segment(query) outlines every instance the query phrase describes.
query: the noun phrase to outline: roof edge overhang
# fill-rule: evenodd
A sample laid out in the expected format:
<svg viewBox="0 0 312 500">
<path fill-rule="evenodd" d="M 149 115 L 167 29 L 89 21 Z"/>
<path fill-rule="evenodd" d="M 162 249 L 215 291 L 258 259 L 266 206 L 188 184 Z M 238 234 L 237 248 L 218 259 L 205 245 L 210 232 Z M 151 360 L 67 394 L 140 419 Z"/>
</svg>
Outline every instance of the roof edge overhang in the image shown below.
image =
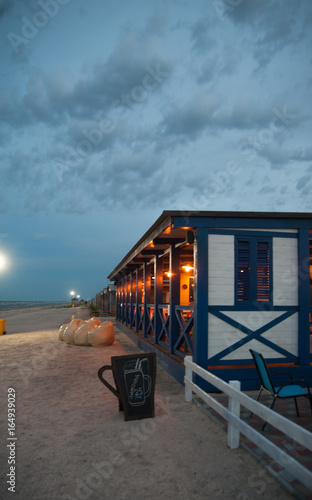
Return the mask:
<svg viewBox="0 0 312 500">
<path fill-rule="evenodd" d="M 175 218 L 182 218 L 185 222 L 185 226 L 191 226 L 191 218 L 236 218 L 240 219 L 245 218 L 281 219 L 312 219 L 312 213 L 298 212 L 264 212 L 230 211 L 195 211 L 179 210 L 175 211 L 165 210 L 148 230 L 144 234 L 140 239 L 131 249 L 115 268 L 107 277 L 109 280 L 113 281 L 117 274 L 146 246 L 170 224 L 174 222 Z"/>
<path fill-rule="evenodd" d="M 168 226 L 172 221 L 171 211 L 164 211 L 160 216 L 126 255 L 122 260 L 108 276 L 107 278 L 111 280 L 121 271 L 123 267 L 135 257 L 148 243 Z"/>
</svg>

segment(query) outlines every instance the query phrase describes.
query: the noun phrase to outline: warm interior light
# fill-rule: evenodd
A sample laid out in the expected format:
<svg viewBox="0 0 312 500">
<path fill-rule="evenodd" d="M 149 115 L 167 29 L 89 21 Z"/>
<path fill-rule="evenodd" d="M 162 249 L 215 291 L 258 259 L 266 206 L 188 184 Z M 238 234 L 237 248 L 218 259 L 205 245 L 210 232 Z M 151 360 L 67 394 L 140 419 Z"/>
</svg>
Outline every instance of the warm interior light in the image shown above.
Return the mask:
<svg viewBox="0 0 312 500">
<path fill-rule="evenodd" d="M 189 272 L 189 271 L 194 269 L 195 268 L 189 265 L 185 265 L 181 267 L 183 268 L 181 269 L 183 269 L 187 272 Z"/>
<path fill-rule="evenodd" d="M 168 272 L 163 273 L 165 274 L 169 277 L 173 276 L 172 275 L 172 273 Z"/>
</svg>

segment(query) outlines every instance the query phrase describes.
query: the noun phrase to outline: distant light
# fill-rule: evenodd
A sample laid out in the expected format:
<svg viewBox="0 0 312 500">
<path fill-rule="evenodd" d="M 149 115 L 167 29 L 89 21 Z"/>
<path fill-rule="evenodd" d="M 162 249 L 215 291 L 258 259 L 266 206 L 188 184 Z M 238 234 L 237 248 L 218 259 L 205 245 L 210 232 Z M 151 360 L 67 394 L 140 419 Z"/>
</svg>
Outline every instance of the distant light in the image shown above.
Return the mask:
<svg viewBox="0 0 312 500">
<path fill-rule="evenodd" d="M 75 291 L 71 291 L 70 294 L 70 295 L 74 296 L 75 295 Z"/>
<path fill-rule="evenodd" d="M 6 269 L 8 264 L 7 259 L 4 254 L 0 254 L 0 271 L 1 271 Z"/>
</svg>

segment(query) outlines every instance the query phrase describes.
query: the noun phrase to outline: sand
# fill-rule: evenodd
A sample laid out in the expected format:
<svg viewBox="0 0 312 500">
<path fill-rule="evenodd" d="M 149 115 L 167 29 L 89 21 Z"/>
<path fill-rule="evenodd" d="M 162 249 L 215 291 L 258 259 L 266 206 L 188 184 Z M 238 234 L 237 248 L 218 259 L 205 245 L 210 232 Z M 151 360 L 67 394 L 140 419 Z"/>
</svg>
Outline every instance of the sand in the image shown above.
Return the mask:
<svg viewBox="0 0 312 500">
<path fill-rule="evenodd" d="M 7 335 L 0 336 L 1 378 L 1 413 L 0 426 L 1 446 L 0 467 L 1 481 L 0 498 L 22 500 L 116 500 L 148 500 L 177 498 L 182 500 L 213 499 L 231 499 L 242 500 L 268 498 L 286 499 L 293 498 L 245 449 L 230 450 L 227 446 L 226 433 L 196 405 L 184 402 L 184 388 L 158 366 L 157 371 L 155 405 L 156 417 L 125 422 L 123 412 L 118 412 L 118 400 L 98 379 L 97 372 L 100 367 L 110 363 L 111 356 L 142 352 L 115 324 L 115 341 L 112 346 L 99 348 L 68 345 L 58 340 L 58 327 L 73 316 L 88 318 L 88 309 L 36 308 L 36 310 L 1 311 L 1 317 L 7 319 Z M 8 439 L 7 403 L 9 391 L 15 398 L 16 420 L 14 429 L 16 440 Z M 15 493 L 8 491 L 9 459 L 14 460 L 12 472 Z"/>
</svg>

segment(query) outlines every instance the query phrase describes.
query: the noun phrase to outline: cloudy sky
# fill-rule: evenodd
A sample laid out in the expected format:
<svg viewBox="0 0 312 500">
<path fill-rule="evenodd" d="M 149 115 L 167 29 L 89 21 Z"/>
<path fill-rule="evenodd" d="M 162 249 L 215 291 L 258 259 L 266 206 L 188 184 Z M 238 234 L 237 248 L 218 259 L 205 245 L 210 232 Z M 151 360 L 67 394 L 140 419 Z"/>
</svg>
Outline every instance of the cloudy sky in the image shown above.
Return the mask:
<svg viewBox="0 0 312 500">
<path fill-rule="evenodd" d="M 0 0 L 1 59 L 0 104 L 1 189 L 0 202 L 0 250 L 10 261 L 0 276 L 0 300 L 68 300 L 71 288 L 85 298 L 91 298 L 108 283 L 106 276 L 164 210 L 238 210 L 312 212 L 312 146 L 311 142 L 312 64 L 312 2 L 307 0 L 97 0 Z"/>
</svg>

